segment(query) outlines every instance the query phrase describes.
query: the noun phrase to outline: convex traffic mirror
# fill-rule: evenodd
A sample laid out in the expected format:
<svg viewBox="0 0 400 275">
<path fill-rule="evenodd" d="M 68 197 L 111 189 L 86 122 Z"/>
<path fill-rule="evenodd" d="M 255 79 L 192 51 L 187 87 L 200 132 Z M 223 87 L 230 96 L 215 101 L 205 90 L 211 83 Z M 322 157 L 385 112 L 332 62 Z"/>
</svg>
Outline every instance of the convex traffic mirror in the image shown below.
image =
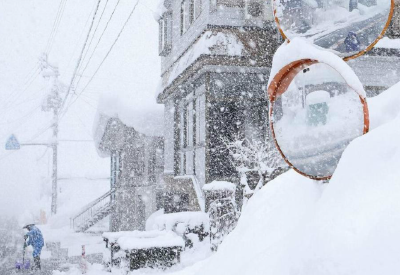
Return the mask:
<svg viewBox="0 0 400 275">
<path fill-rule="evenodd" d="M 393 14 L 394 4 L 394 0 L 296 0 L 273 0 L 275 19 L 282 34 L 286 38 L 290 40 L 296 37 L 301 37 L 305 38 L 314 44 L 321 47 L 332 51 L 346 60 L 359 56 L 372 48 L 379 40 L 383 35 L 388 27 Z"/>
<path fill-rule="evenodd" d="M 367 132 L 369 127 L 368 108 L 365 99 L 360 92 L 352 89 L 341 74 L 329 65 L 312 60 L 301 60 L 292 63 L 283 68 L 275 77 L 268 90 L 270 101 L 270 123 L 273 136 L 276 144 L 285 161 L 298 172 L 311 178 L 321 180 L 330 178 L 335 170 L 343 152 L 351 141 Z"/>
</svg>

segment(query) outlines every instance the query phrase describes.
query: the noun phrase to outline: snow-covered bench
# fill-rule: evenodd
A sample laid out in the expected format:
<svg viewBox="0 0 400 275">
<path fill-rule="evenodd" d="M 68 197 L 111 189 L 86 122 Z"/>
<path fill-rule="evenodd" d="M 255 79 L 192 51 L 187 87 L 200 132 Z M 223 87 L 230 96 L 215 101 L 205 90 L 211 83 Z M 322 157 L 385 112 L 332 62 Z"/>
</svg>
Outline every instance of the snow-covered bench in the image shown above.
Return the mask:
<svg viewBox="0 0 400 275">
<path fill-rule="evenodd" d="M 122 267 L 126 266 L 131 270 L 147 267 L 159 267 L 163 268 L 168 267 L 180 262 L 180 254 L 185 244 L 182 238 L 172 231 L 135 231 L 107 232 L 103 233 L 103 237 L 106 243 L 106 247 L 109 247 L 111 252 L 110 265 L 118 265 Z"/>
</svg>

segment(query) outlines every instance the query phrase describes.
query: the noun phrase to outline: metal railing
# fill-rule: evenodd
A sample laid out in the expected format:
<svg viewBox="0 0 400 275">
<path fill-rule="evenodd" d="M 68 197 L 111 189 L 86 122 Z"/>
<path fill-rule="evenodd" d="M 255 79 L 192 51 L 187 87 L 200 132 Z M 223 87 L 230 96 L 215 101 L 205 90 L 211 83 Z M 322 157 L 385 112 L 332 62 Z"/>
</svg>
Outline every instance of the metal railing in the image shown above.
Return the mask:
<svg viewBox="0 0 400 275">
<path fill-rule="evenodd" d="M 114 202 L 115 201 L 111 199 L 115 192 L 115 189 L 112 189 L 94 201 L 85 206 L 80 212 L 70 219 L 70 223 L 71 227 L 76 231 L 84 231 L 93 225 L 98 221 L 108 215 L 113 207 Z"/>
</svg>

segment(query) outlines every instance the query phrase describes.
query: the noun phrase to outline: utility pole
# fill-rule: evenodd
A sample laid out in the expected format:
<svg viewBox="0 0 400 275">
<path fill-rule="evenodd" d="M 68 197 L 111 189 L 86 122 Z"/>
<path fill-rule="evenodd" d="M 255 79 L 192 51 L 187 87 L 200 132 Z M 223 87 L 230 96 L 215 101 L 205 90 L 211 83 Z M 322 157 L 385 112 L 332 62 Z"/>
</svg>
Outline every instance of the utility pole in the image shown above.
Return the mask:
<svg viewBox="0 0 400 275">
<path fill-rule="evenodd" d="M 52 215 L 57 213 L 57 193 L 58 177 L 57 173 L 58 161 L 58 109 L 54 109 L 54 121 L 52 126 L 53 128 L 53 139 L 52 143 L 53 155 L 52 159 L 53 159 L 52 180 L 52 194 L 51 211 Z"/>
<path fill-rule="evenodd" d="M 53 155 L 52 157 L 53 161 L 52 178 L 52 191 L 51 212 L 53 215 L 57 213 L 57 182 L 58 178 L 57 174 L 58 160 L 58 133 L 59 111 L 61 107 L 62 103 L 62 99 L 60 94 L 63 92 L 62 86 L 58 79 L 59 73 L 58 68 L 49 64 L 47 60 L 47 55 L 43 54 L 41 61 L 41 66 L 42 74 L 44 78 L 48 78 L 49 82 L 49 92 L 44 101 L 42 107 L 42 111 L 53 111 L 53 125 L 52 123 L 53 135 L 51 145 L 53 151 Z"/>
</svg>

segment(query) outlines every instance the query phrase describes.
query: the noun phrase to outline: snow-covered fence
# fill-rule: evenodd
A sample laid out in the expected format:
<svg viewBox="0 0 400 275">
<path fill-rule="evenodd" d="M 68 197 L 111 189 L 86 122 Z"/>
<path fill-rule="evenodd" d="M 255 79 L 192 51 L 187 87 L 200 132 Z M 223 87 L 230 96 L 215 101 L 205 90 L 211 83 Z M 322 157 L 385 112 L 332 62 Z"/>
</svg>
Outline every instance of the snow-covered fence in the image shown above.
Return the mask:
<svg viewBox="0 0 400 275">
<path fill-rule="evenodd" d="M 236 226 L 239 217 L 239 213 L 237 210 L 237 206 L 235 202 L 235 195 L 236 185 L 232 183 L 223 181 L 214 181 L 211 183 L 207 184 L 202 188 L 205 193 L 206 201 L 206 210 L 209 216 L 210 222 L 210 234 L 211 248 L 214 252 L 222 242 L 226 235 L 228 235 Z"/>
</svg>

